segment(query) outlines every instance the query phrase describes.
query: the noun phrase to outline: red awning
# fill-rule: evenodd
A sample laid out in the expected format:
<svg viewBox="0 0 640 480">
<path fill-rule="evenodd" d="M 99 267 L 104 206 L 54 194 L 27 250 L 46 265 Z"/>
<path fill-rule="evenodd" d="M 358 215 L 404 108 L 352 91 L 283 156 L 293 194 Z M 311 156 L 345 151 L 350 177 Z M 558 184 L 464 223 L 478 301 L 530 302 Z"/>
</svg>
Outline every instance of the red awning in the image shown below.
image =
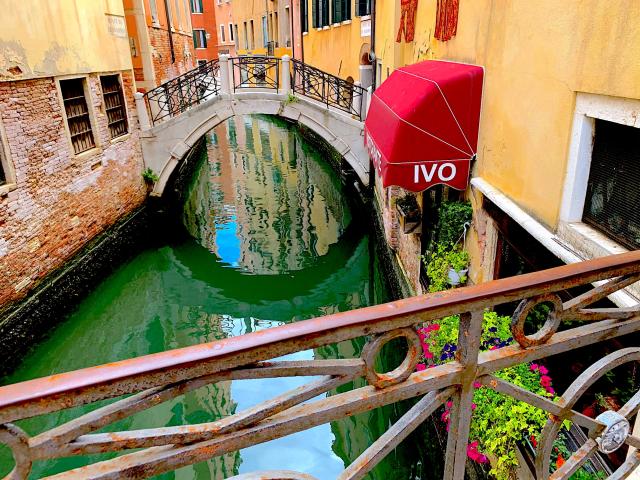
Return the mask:
<svg viewBox="0 0 640 480">
<path fill-rule="evenodd" d="M 425 61 L 395 70 L 374 92 L 365 124 L 365 144 L 384 186 L 397 185 L 411 191 L 418 192 L 437 184 L 445 184 L 462 191 L 468 184 L 471 161 L 476 154 L 484 68 L 478 66 L 440 61 Z"/>
</svg>

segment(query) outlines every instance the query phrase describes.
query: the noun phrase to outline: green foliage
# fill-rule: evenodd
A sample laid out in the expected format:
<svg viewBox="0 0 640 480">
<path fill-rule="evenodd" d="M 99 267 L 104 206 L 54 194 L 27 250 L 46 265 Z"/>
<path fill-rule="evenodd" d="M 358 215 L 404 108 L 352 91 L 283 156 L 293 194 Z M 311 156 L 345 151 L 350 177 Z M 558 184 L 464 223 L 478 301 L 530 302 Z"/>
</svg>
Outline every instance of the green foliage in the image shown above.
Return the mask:
<svg viewBox="0 0 640 480">
<path fill-rule="evenodd" d="M 147 168 L 143 171 L 142 176 L 146 184 L 152 184 L 158 181 L 159 179 L 158 175 L 150 168 Z"/>
<path fill-rule="evenodd" d="M 293 103 L 296 103 L 300 100 L 292 93 L 288 93 L 287 96 L 288 97 L 284 100 L 284 104 L 285 106 Z"/>
<path fill-rule="evenodd" d="M 438 224 L 436 230 L 437 244 L 450 247 L 454 246 L 460 239 L 463 236 L 465 223 L 471 222 L 473 209 L 470 202 L 450 201 L 442 204 L 439 210 L 438 217 Z"/>
<path fill-rule="evenodd" d="M 490 456 L 493 460 L 490 474 L 497 479 L 512 479 L 517 465 L 516 444 L 531 436 L 538 438 L 547 419 L 547 415 L 544 411 L 505 395 L 500 394 L 489 388 L 482 387 L 475 389 L 474 398 L 475 409 L 471 420 L 469 442 L 478 442 L 478 451 Z M 459 316 L 451 316 L 443 319 L 438 330 L 431 334 L 428 341 L 430 350 L 435 356 L 436 362 L 440 363 L 453 359 L 453 352 L 456 348 L 458 338 Z M 483 330 L 481 336 L 481 350 L 500 348 L 513 342 L 510 327 L 510 316 L 499 316 L 494 312 L 485 312 L 483 318 Z M 529 364 L 521 364 L 496 373 L 497 376 L 513 384 L 545 397 L 553 398 L 540 383 L 540 374 L 532 369 Z"/>
<path fill-rule="evenodd" d="M 421 258 L 426 267 L 429 284 L 429 291 L 432 292 L 442 291 L 451 287 L 448 276 L 449 270 L 452 269 L 459 271 L 466 269 L 469 263 L 469 253 L 456 247 L 448 247 L 444 245 L 438 245 L 437 250 L 428 257 L 425 255 Z M 461 275 L 461 283 L 466 283 L 466 275 Z"/>
<path fill-rule="evenodd" d="M 406 215 L 419 212 L 419 207 L 416 198 L 413 194 L 407 193 L 401 197 L 396 200 L 396 204 L 399 209 Z"/>
</svg>

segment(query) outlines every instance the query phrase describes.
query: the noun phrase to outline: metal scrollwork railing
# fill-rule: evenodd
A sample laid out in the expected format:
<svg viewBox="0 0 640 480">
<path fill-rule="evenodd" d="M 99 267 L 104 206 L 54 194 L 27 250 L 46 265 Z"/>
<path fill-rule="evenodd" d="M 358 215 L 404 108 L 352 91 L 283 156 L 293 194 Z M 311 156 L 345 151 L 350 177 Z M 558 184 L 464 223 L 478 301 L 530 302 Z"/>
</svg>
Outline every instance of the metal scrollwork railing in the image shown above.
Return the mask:
<svg viewBox="0 0 640 480">
<path fill-rule="evenodd" d="M 145 94 L 145 99 L 151 123 L 154 125 L 167 118 L 174 117 L 220 93 L 219 74 L 219 60 L 211 60 L 186 73 L 164 83 Z"/>
<path fill-rule="evenodd" d="M 58 474 L 55 478 L 140 478 L 159 474 L 399 401 L 414 398 L 419 401 L 339 475 L 339 480 L 354 480 L 362 478 L 435 411 L 451 399 L 444 479 L 464 479 L 474 388 L 477 383 L 538 408 L 550 415 L 537 446 L 534 476 L 539 479 L 567 479 L 593 454 L 612 452 L 625 445 L 640 449 L 640 438 L 633 435 L 630 421 L 640 409 L 640 391 L 617 411 L 607 411 L 594 419 L 574 409 L 576 403 L 592 384 L 618 366 L 640 360 L 640 348 L 625 348 L 610 354 L 585 370 L 556 401 L 530 392 L 494 375 L 503 369 L 640 331 L 639 308 L 592 308 L 596 302 L 640 280 L 640 250 L 482 284 L 304 321 L 220 341 L 164 352 L 11 385 L 0 388 L 0 442 L 11 448 L 16 464 L 10 479 L 27 479 L 33 461 L 79 455 L 129 451 L 123 455 Z M 304 385 L 222 419 L 197 424 L 103 433 L 98 431 L 115 422 L 209 384 L 236 379 L 291 377 L 317 377 Z M 420 346 L 415 327 L 454 314 L 460 314 L 459 341 L 455 361 L 415 372 Z M 521 301 L 512 318 L 512 333 L 517 343 L 497 350 L 480 351 L 484 309 L 514 301 Z M 288 354 L 365 336 L 369 338 L 360 358 L 304 361 L 273 360 Z M 31 437 L 13 423 L 23 419 L 105 400 L 116 401 Z M 587 431 L 587 439 L 561 467 L 550 473 L 549 459 L 553 442 L 565 419 Z M 375 372 L 374 361 L 385 343 L 404 337 L 408 347 L 405 359 L 395 370 L 387 373 Z M 553 306 L 543 327 L 537 333 L 525 333 L 524 320 L 533 307 L 542 303 Z M 272 471 L 239 475 L 234 480 L 265 478 L 299 480 L 314 479 L 304 472 Z M 640 454 L 634 451 L 610 478 L 623 478 L 640 465 Z M 370 385 L 345 392 L 320 396 L 357 378 L 365 378 Z M 579 286 L 588 287 L 588 291 L 566 302 L 560 299 L 559 293 Z"/>
<path fill-rule="evenodd" d="M 275 57 L 265 56 L 241 56 L 230 59 L 232 67 L 232 83 L 234 91 L 238 89 L 253 88 L 260 88 L 278 90 L 279 86 L 279 81 L 280 59 Z"/>
<path fill-rule="evenodd" d="M 315 99 L 325 104 L 355 116 L 359 119 L 363 120 L 363 102 L 366 90 L 358 85 L 325 72 L 316 68 L 294 59 L 292 60 L 293 66 L 293 77 L 292 86 L 294 93 Z"/>
</svg>

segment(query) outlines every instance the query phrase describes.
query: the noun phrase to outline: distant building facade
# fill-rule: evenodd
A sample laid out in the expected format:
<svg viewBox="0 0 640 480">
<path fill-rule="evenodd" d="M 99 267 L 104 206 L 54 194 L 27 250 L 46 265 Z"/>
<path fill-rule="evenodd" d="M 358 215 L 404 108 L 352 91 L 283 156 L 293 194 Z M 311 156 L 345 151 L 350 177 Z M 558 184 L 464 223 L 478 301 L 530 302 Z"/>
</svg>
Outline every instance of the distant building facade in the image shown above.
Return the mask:
<svg viewBox="0 0 640 480">
<path fill-rule="evenodd" d="M 0 305 L 21 299 L 48 274 L 60 267 L 75 253 L 108 227 L 141 204 L 146 192 L 141 176 L 143 165 L 138 136 L 138 121 L 134 101 L 135 85 L 123 4 L 115 1 L 71 0 L 53 3 L 45 0 L 35 0 L 31 2 L 9 2 L 3 6 L 3 26 L 0 30 L 0 40 L 5 46 L 0 55 Z M 25 32 L 38 32 L 37 42 Z"/>
<path fill-rule="evenodd" d="M 196 60 L 191 21 L 191 0 L 122 0 L 125 12 L 131 54 L 137 86 L 140 90 L 148 90 L 195 67 Z"/>
<path fill-rule="evenodd" d="M 219 55 L 223 54 L 235 56 L 237 51 L 237 36 L 238 38 L 237 26 L 234 22 L 235 9 L 239 5 L 249 0 L 215 0 L 215 14 L 218 25 L 215 35 L 217 35 L 218 53 Z M 214 35 L 212 31 L 212 38 Z"/>
<path fill-rule="evenodd" d="M 292 45 L 293 17 L 290 0 L 244 0 L 235 4 L 233 14 L 237 32 L 237 47 L 239 55 L 268 55 L 280 57 L 286 55 L 292 56 Z"/>
<path fill-rule="evenodd" d="M 196 59 L 199 64 L 217 59 L 219 54 L 218 51 L 217 33 L 218 25 L 216 21 L 216 0 L 189 0 L 190 4 L 192 28 L 193 28 L 193 37 Z"/>
</svg>

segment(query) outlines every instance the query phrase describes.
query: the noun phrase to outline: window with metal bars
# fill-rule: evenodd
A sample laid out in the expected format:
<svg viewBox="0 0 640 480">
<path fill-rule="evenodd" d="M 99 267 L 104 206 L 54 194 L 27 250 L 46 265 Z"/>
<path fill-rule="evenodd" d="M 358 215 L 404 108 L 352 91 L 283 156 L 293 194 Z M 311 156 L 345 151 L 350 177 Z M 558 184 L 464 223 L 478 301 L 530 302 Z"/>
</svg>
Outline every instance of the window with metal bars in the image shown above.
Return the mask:
<svg viewBox="0 0 640 480">
<path fill-rule="evenodd" d="M 371 0 L 356 0 L 356 16 L 363 16 L 370 15 L 371 13 Z"/>
<path fill-rule="evenodd" d="M 313 28 L 321 28 L 330 24 L 329 7 L 329 0 L 313 0 Z"/>
<path fill-rule="evenodd" d="M 92 128 L 88 107 L 85 95 L 84 83 L 84 79 L 78 78 L 79 79 L 60 80 L 60 87 L 63 99 L 67 122 L 75 155 L 91 149 L 95 147 L 95 143 Z"/>
<path fill-rule="evenodd" d="M 110 138 L 116 138 L 128 133 L 128 126 L 126 110 L 123 93 L 119 77 L 119 75 L 110 75 L 106 76 L 100 76 L 104 103 L 108 121 L 108 126 L 110 134 Z"/>
<path fill-rule="evenodd" d="M 616 241 L 632 249 L 640 248 L 640 190 L 638 186 L 640 182 L 640 129 L 603 120 L 596 119 L 595 133 L 590 171 L 583 215 L 583 221 L 604 233 Z"/>
<path fill-rule="evenodd" d="M 340 23 L 351 19 L 351 0 L 332 0 L 332 19 L 333 23 Z"/>
</svg>

